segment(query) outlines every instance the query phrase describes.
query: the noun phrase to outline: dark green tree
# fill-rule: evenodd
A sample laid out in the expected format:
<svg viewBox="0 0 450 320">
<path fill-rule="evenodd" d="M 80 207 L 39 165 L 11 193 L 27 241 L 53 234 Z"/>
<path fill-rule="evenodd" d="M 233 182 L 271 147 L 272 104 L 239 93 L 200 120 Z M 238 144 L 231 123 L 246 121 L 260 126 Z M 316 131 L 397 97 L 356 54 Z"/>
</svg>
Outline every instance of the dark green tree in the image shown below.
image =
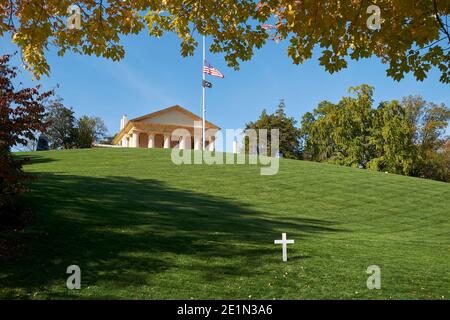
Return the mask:
<svg viewBox="0 0 450 320">
<path fill-rule="evenodd" d="M 102 119 L 96 117 L 82 116 L 77 122 L 75 132 L 75 143 L 77 148 L 91 148 L 93 144 L 103 138 L 107 132 L 107 129 Z"/>
<path fill-rule="evenodd" d="M 74 111 L 70 108 L 64 106 L 63 99 L 59 97 L 49 103 L 47 109 L 47 113 L 46 120 L 49 125 L 47 129 L 46 134 L 49 139 L 50 147 L 53 149 L 60 149 L 58 148 L 68 149 L 73 148 L 75 140 L 75 123 L 76 119 L 74 115 Z"/>
<path fill-rule="evenodd" d="M 301 124 L 301 134 L 303 157 L 304 159 L 316 161 L 326 161 L 338 164 L 357 167 L 366 164 L 371 157 L 374 149 L 370 142 L 370 132 L 372 117 L 373 87 L 366 85 L 362 85 L 357 87 L 353 87 L 348 90 L 356 96 L 350 97 L 345 97 L 336 105 L 326 101 L 321 102 L 315 110 L 311 113 L 307 113 L 303 116 Z"/>
<path fill-rule="evenodd" d="M 371 169 L 407 175 L 413 175 L 418 165 L 418 152 L 417 147 L 414 142 L 415 129 L 411 126 L 410 117 L 406 109 L 395 100 L 388 102 L 382 102 L 373 115 L 373 124 L 371 130 L 371 142 L 375 150 L 372 159 L 368 162 L 367 167 Z"/>
<path fill-rule="evenodd" d="M 284 158 L 296 159 L 300 159 L 300 146 L 299 142 L 300 136 L 300 132 L 296 125 L 296 120 L 292 117 L 288 117 L 285 112 L 285 104 L 283 100 L 281 100 L 276 110 L 273 114 L 268 114 L 265 108 L 256 122 L 250 122 L 246 124 L 246 129 L 267 129 L 268 135 L 267 147 L 270 155 L 271 145 L 271 138 L 270 129 L 279 129 L 279 149 Z"/>
</svg>

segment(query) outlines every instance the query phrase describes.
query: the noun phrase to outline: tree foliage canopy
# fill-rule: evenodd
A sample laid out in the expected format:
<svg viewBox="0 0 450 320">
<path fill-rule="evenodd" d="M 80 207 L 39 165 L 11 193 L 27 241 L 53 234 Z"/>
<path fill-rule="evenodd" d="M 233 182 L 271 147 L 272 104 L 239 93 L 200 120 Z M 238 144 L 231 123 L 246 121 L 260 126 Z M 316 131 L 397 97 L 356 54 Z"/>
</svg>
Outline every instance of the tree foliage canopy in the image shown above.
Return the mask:
<svg viewBox="0 0 450 320">
<path fill-rule="evenodd" d="M 438 105 L 424 101 L 421 97 L 413 96 L 406 97 L 400 102 L 395 100 L 381 102 L 377 108 L 372 107 L 373 101 L 372 97 L 374 88 L 366 85 L 349 89 L 355 96 L 342 98 L 336 105 L 330 102 L 321 102 L 313 112 L 309 112 L 304 115 L 301 124 L 302 152 L 303 158 L 308 160 L 329 162 L 343 165 L 366 168 L 394 173 L 431 178 L 450 182 L 450 153 L 445 144 L 450 140 L 444 135 L 450 118 L 450 109 L 444 105 Z"/>
<path fill-rule="evenodd" d="M 48 124 L 48 127 L 45 133 L 49 139 L 51 149 L 58 149 L 60 148 L 69 149 L 74 146 L 75 138 L 75 124 L 76 120 L 73 109 L 65 106 L 62 98 L 59 97 L 51 101 L 46 108 L 46 120 Z"/>
<path fill-rule="evenodd" d="M 288 117 L 285 112 L 285 104 L 282 99 L 276 110 L 273 114 L 268 114 L 266 110 L 263 110 L 257 121 L 246 123 L 246 130 L 251 129 L 259 130 L 263 129 L 267 130 L 267 154 L 270 154 L 272 137 L 271 136 L 271 129 L 279 129 L 279 150 L 283 156 L 283 157 L 291 159 L 298 159 L 300 156 L 300 132 L 296 125 L 297 121 L 292 117 Z M 258 140 L 258 146 L 261 144 Z"/>
<path fill-rule="evenodd" d="M 106 126 L 101 118 L 97 117 L 82 116 L 77 122 L 76 129 L 75 143 L 78 148 L 91 148 L 94 142 L 98 141 L 104 137 L 107 131 Z"/>
<path fill-rule="evenodd" d="M 46 100 L 54 93 L 51 91 L 41 93 L 39 86 L 32 88 L 15 88 L 13 81 L 17 74 L 17 68 L 8 65 L 11 56 L 5 55 L 0 57 L 0 224 L 4 221 L 5 217 L 10 220 L 10 215 L 15 212 L 14 208 L 16 196 L 26 191 L 25 182 L 29 177 L 22 172 L 22 161 L 13 158 L 11 154 L 11 148 L 17 145 L 25 144 L 28 139 L 34 139 L 34 131 L 45 131 L 44 113 Z"/>
<path fill-rule="evenodd" d="M 434 0 L 377 0 L 376 5 L 381 9 L 381 29 L 375 31 L 368 28 L 367 23 L 369 2 L 362 0 L 341 1 L 337 0 L 135 0 L 81 0 L 76 2 L 81 12 L 81 29 L 67 29 L 68 8 L 73 2 L 68 0 L 0 0 L 0 36 L 11 32 L 14 42 L 20 46 L 27 66 L 37 77 L 50 71 L 45 55 L 49 45 L 55 46 L 61 56 L 68 50 L 82 54 L 95 55 L 117 60 L 124 58 L 125 50 L 120 41 L 122 35 L 137 34 L 147 26 L 150 37 L 160 37 L 166 32 L 174 32 L 180 37 L 182 56 L 192 55 L 198 44 L 195 38 L 195 32 L 212 37 L 213 42 L 210 48 L 211 52 L 224 53 L 228 65 L 237 69 L 240 61 L 250 60 L 256 48 L 260 48 L 270 39 L 289 42 L 287 54 L 297 65 L 312 57 L 314 48 L 321 48 L 320 64 L 329 72 L 335 72 L 346 67 L 349 59 L 357 60 L 375 55 L 388 65 L 387 75 L 398 81 L 411 71 L 418 80 L 423 80 L 432 67 L 438 68 L 441 75 L 440 81 L 450 83 L 449 58 L 450 35 L 447 20 L 450 13 L 450 2 Z"/>
<path fill-rule="evenodd" d="M 62 98 L 59 97 L 49 102 L 46 108 L 46 116 L 47 128 L 45 133 L 49 140 L 51 149 L 55 149 L 88 148 L 92 147 L 93 143 L 98 141 L 104 137 L 107 132 L 106 126 L 101 118 L 84 115 L 77 119 L 73 109 L 65 106 Z"/>
</svg>

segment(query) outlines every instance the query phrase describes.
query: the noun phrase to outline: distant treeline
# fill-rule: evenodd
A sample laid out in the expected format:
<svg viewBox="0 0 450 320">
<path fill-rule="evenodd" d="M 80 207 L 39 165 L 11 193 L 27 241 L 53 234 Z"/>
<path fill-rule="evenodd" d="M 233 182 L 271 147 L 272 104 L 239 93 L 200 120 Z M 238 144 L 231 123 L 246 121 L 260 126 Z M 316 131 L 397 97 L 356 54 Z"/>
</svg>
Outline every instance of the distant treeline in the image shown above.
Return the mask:
<svg viewBox="0 0 450 320">
<path fill-rule="evenodd" d="M 59 97 L 48 102 L 45 111 L 45 116 L 46 128 L 37 145 L 37 150 L 60 149 L 85 148 L 91 148 L 94 143 L 106 138 L 107 129 L 102 119 L 98 117 L 93 117 L 84 115 L 77 119 L 72 108 L 65 106 L 62 98 Z"/>
<path fill-rule="evenodd" d="M 280 152 L 287 158 L 301 159 L 369 169 L 411 176 L 415 176 L 450 182 L 450 148 L 449 137 L 444 135 L 450 119 L 450 109 L 444 105 L 425 101 L 419 96 L 408 96 L 401 100 L 383 101 L 374 109 L 373 104 L 373 87 L 366 84 L 349 89 L 352 96 L 344 97 L 337 103 L 323 101 L 312 111 L 303 115 L 300 128 L 296 128 L 294 119 L 287 117 L 284 111 L 284 102 L 282 102 L 274 114 L 267 114 L 265 109 L 257 121 L 247 124 L 247 128 L 280 128 Z"/>
</svg>

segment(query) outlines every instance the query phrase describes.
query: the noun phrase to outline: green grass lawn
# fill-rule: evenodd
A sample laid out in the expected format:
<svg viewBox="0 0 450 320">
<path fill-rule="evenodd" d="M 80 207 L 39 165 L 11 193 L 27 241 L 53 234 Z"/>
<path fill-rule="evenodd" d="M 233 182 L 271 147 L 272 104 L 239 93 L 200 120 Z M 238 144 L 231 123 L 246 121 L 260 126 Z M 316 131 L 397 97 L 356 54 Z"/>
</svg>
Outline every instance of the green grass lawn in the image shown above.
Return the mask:
<svg viewBox="0 0 450 320">
<path fill-rule="evenodd" d="M 249 165 L 190 165 L 174 166 L 170 160 L 170 151 L 141 149 L 94 149 L 35 153 L 25 154 L 33 158 L 34 164 L 26 166 L 26 171 L 38 176 L 27 199 L 33 205 L 34 217 L 32 225 L 20 231 L 1 233 L 0 238 L 18 243 L 15 256 L 0 257 L 0 298 L 25 298 L 38 299 L 61 298 L 202 299 L 323 299 L 450 299 L 450 184 L 376 172 L 301 161 L 281 160 L 279 175 L 262 177 L 258 167 Z M 82 290 L 66 289 L 66 267 L 73 264 L 80 265 L 82 273 Z M 366 269 L 370 264 L 381 267 L 381 290 L 368 290 Z M 281 262 L 281 246 L 272 244 L 283 232 L 296 242 L 288 248 L 289 262 Z"/>
</svg>

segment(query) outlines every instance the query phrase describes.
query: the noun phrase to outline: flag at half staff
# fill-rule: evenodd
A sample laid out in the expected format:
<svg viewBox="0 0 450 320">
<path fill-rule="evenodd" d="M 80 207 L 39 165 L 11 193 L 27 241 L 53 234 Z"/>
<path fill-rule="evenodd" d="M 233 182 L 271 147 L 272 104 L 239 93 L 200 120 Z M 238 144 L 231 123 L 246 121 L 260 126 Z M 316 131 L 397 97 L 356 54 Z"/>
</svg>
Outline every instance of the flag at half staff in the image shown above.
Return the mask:
<svg viewBox="0 0 450 320">
<path fill-rule="evenodd" d="M 219 70 L 215 68 L 211 65 L 205 60 L 204 63 L 203 69 L 203 73 L 213 76 L 221 78 L 224 78 L 224 76 Z"/>
</svg>

